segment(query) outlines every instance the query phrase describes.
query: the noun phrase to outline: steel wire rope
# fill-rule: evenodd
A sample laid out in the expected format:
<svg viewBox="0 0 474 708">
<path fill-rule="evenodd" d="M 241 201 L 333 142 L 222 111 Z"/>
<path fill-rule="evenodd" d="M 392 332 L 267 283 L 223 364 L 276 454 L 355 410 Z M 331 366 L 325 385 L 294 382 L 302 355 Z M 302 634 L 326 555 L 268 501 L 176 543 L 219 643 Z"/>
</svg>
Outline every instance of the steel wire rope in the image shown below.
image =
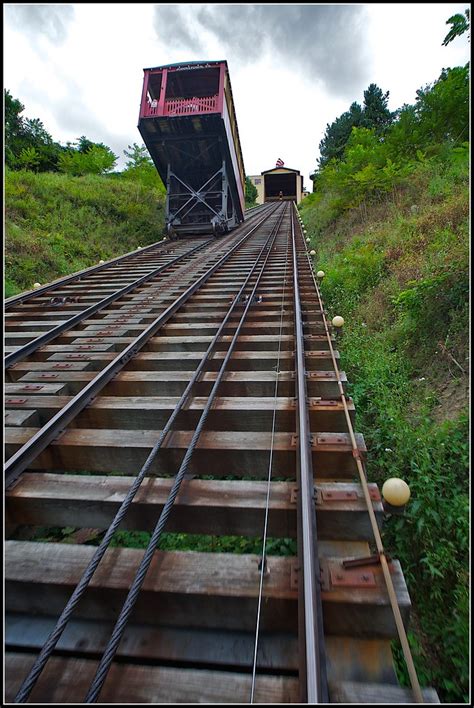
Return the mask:
<svg viewBox="0 0 474 708">
<path fill-rule="evenodd" d="M 130 616 L 134 607 L 162 533 L 172 509 L 174 502 L 187 471 L 194 451 L 223 376 L 249 309 L 252 303 L 274 241 L 278 232 L 279 223 L 277 224 L 268 251 L 239 322 L 206 403 L 184 457 L 173 483 L 172 488 L 166 501 L 139 566 L 110 638 L 85 699 L 86 704 L 96 702 L 105 681 Z M 264 249 L 272 237 L 272 233 L 264 246 Z"/>
<path fill-rule="evenodd" d="M 391 575 L 376 518 L 368 486 L 367 477 L 361 458 L 348 408 L 345 394 L 333 348 L 320 293 L 314 274 L 314 269 L 306 249 L 305 250 L 306 255 L 319 303 L 326 335 L 343 407 L 349 433 L 351 439 L 352 453 L 355 460 L 374 537 L 390 602 L 394 617 L 414 696 L 417 703 L 424 703 L 423 697 L 408 641 Z"/>
<path fill-rule="evenodd" d="M 87 588 L 91 579 L 104 555 L 109 545 L 113 535 L 118 529 L 128 510 L 155 457 L 187 399 L 199 376 L 202 372 L 215 345 L 255 270 L 273 234 L 273 228 L 232 303 L 187 386 L 140 471 L 134 481 L 99 546 L 90 560 L 69 600 L 42 648 L 28 675 L 23 682 L 15 698 L 16 703 L 26 702 L 71 617 L 73 612 Z"/>
<path fill-rule="evenodd" d="M 264 526 L 262 546 L 262 554 L 259 585 L 259 593 L 257 607 L 256 627 L 254 647 L 254 654 L 252 672 L 252 679 L 250 699 L 250 703 L 254 702 L 259 634 L 261 610 L 263 591 L 263 582 L 265 570 L 266 558 L 266 549 L 269 509 L 271 479 L 273 460 L 274 440 L 276 423 L 277 401 L 278 388 L 280 372 L 280 363 L 284 307 L 286 299 L 287 276 L 288 264 L 289 229 L 288 228 L 285 252 L 286 256 L 281 306 L 279 336 L 279 343 L 277 356 L 274 398 L 274 408 L 273 412 L 269 460 L 267 480 L 266 500 L 264 522 Z"/>
</svg>

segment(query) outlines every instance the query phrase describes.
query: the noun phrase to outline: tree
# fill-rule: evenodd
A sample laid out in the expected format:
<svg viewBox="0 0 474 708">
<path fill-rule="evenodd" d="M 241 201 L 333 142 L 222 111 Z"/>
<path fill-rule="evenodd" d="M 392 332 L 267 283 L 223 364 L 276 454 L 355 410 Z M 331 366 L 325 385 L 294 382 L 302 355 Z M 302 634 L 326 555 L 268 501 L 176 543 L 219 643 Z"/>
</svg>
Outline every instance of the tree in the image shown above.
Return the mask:
<svg viewBox="0 0 474 708">
<path fill-rule="evenodd" d="M 134 143 L 128 146 L 128 150 L 123 151 L 125 155 L 128 159 L 125 170 L 121 173 L 124 178 L 136 181 L 145 186 L 153 187 L 163 194 L 166 194 L 166 189 L 150 157 L 146 147 Z"/>
<path fill-rule="evenodd" d="M 382 135 L 393 120 L 393 115 L 388 108 L 389 90 L 384 95 L 382 91 L 376 84 L 372 83 L 364 93 L 363 119 L 362 123 L 363 127 L 375 129 L 376 135 Z"/>
<path fill-rule="evenodd" d="M 108 147 L 95 144 L 84 153 L 77 150 L 69 151 L 64 152 L 59 158 L 58 165 L 60 170 L 68 174 L 79 176 L 87 174 L 104 174 L 110 171 L 115 165 L 118 158 Z"/>
<path fill-rule="evenodd" d="M 258 194 L 257 189 L 248 176 L 246 176 L 245 181 L 245 202 L 246 206 L 251 206 L 255 204 Z"/>
<path fill-rule="evenodd" d="M 5 154 L 6 164 L 13 168 L 18 167 L 22 168 L 30 166 L 36 167 L 38 171 L 57 170 L 57 163 L 59 155 L 64 149 L 58 143 L 54 142 L 51 136 L 46 130 L 40 119 L 23 118 L 20 114 L 24 111 L 24 106 L 19 100 L 12 97 L 9 91 L 5 89 Z M 34 163 L 30 163 L 27 156 L 36 155 Z M 35 153 L 27 152 L 33 148 Z"/>
<path fill-rule="evenodd" d="M 140 146 L 134 142 L 132 145 L 128 145 L 128 151 L 126 150 L 123 151 L 126 157 L 130 158 L 129 159 L 126 164 L 126 168 L 131 169 L 138 168 L 144 165 L 151 165 L 152 162 L 147 149 L 144 145 Z"/>
<path fill-rule="evenodd" d="M 470 10 L 466 8 L 465 12 L 465 16 L 460 14 L 456 14 L 449 18 L 446 22 L 446 24 L 451 24 L 451 28 L 450 30 L 442 42 L 442 46 L 446 46 L 458 36 L 460 36 L 465 32 L 469 30 L 470 26 Z"/>
<path fill-rule="evenodd" d="M 21 152 L 21 144 L 24 132 L 23 118 L 19 115 L 24 111 L 24 105 L 17 99 L 13 98 L 9 91 L 5 89 L 4 93 L 5 99 L 5 154 L 6 164 L 10 167 L 15 166 L 15 156 Z"/>
<path fill-rule="evenodd" d="M 449 69 L 443 69 L 439 78 L 434 84 L 418 90 L 415 109 L 419 122 L 422 139 L 426 144 L 440 143 L 448 140 L 456 142 L 468 139 L 469 131 L 469 73 L 468 66 Z"/>
<path fill-rule="evenodd" d="M 34 147 L 26 147 L 28 148 L 23 148 L 16 162 L 22 167 L 26 169 L 33 168 L 37 168 L 41 160 L 40 155 Z"/>
<path fill-rule="evenodd" d="M 332 159 L 341 159 L 344 149 L 351 134 L 352 128 L 361 126 L 363 121 L 362 107 L 357 102 L 353 102 L 348 111 L 339 116 L 332 124 L 327 124 L 325 135 L 319 145 L 320 157 L 318 161 L 320 169 Z"/>
</svg>

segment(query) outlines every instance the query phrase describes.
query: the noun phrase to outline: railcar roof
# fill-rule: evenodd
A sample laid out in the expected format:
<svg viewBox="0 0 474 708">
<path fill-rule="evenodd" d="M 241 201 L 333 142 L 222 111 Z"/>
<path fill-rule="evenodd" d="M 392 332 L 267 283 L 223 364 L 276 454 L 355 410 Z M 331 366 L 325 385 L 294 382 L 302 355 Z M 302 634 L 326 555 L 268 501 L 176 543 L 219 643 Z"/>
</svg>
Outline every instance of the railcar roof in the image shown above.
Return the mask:
<svg viewBox="0 0 474 708">
<path fill-rule="evenodd" d="M 176 63 L 154 67 L 145 68 L 144 71 L 148 71 L 181 67 L 186 67 L 199 66 L 205 68 L 223 63 L 227 66 L 227 60 L 203 60 L 201 61 L 197 61 Z"/>
</svg>

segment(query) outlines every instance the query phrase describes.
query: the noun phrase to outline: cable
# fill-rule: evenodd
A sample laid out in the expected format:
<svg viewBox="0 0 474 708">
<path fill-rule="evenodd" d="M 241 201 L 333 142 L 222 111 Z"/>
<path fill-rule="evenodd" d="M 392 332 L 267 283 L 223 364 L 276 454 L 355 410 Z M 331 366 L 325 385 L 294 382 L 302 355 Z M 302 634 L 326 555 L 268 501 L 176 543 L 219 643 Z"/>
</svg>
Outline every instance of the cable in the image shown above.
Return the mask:
<svg viewBox="0 0 474 708">
<path fill-rule="evenodd" d="M 253 274 L 271 238 L 270 234 L 255 261 L 238 293 L 237 298 L 233 301 L 195 372 L 182 395 L 140 471 L 134 481 L 101 542 L 83 573 L 80 580 L 63 610 L 54 628 L 43 646 L 28 675 L 23 682 L 15 698 L 15 702 L 26 702 L 72 615 L 88 586 L 111 541 L 112 537 L 126 515 L 131 504 L 149 469 L 179 413 L 188 397 L 198 377 L 206 365 L 207 360 L 236 305 L 240 295 L 244 290 Z"/>
<path fill-rule="evenodd" d="M 270 244 L 263 264 L 226 354 L 187 450 L 176 476 L 173 485 L 151 537 L 147 548 L 138 569 L 99 665 L 91 685 L 85 699 L 86 704 L 96 702 L 106 679 L 116 652 L 137 599 L 161 535 L 165 526 L 184 477 L 187 473 L 190 462 L 214 399 L 250 307 L 252 303 L 277 233 L 284 211 L 279 222 L 268 238 L 261 252 L 255 262 L 258 262 L 265 248 Z"/>
<path fill-rule="evenodd" d="M 268 471 L 264 525 L 261 566 L 260 572 L 259 591 L 257 610 L 256 626 L 252 675 L 252 681 L 250 699 L 250 703 L 254 703 L 254 697 L 256 677 L 256 671 L 258 647 L 261 609 L 263 590 L 263 583 L 266 561 L 266 548 L 269 508 L 272 467 L 277 406 L 277 398 L 280 370 L 280 362 L 282 335 L 284 305 L 286 297 L 286 282 L 288 263 L 288 253 L 289 231 L 288 229 L 286 245 L 286 253 L 287 257 L 285 262 L 284 285 L 283 289 L 280 319 L 279 342 L 277 357 L 273 413 Z"/>
</svg>

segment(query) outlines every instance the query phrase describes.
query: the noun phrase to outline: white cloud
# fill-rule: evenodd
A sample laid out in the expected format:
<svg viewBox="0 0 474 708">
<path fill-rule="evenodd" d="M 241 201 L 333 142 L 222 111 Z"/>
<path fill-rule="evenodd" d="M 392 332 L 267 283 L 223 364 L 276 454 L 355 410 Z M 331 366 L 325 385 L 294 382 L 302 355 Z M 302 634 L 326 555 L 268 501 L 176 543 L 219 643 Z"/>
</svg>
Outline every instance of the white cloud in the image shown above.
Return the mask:
<svg viewBox="0 0 474 708">
<path fill-rule="evenodd" d="M 141 142 L 137 124 L 144 67 L 198 59 L 228 59 L 246 171 L 251 175 L 272 167 L 278 157 L 304 174 L 306 188 L 310 186 L 308 175 L 315 169 L 319 143 L 327 126 L 355 100 L 362 102 L 364 89 L 373 81 L 390 94 L 390 107 L 393 111 L 404 103 L 414 103 L 416 88 L 437 79 L 442 67 L 463 64 L 469 59 L 469 46 L 465 35 L 444 48 L 440 45 L 449 28 L 445 23 L 452 14 L 464 12 L 466 4 L 388 4 L 366 5 L 358 16 L 357 43 L 363 42 L 364 65 L 357 64 L 350 73 L 343 60 L 344 36 L 353 29 L 337 22 L 332 25 L 329 46 L 334 48 L 332 57 L 316 46 L 318 35 L 315 27 L 312 49 L 312 26 L 295 26 L 299 6 L 278 4 L 273 27 L 240 23 L 238 31 L 247 33 L 242 47 L 232 39 L 232 25 L 226 24 L 229 39 L 223 41 L 218 23 L 229 16 L 229 6 L 236 17 L 243 6 L 212 5 L 212 11 L 202 14 L 204 6 L 164 5 L 159 8 L 169 16 L 160 26 L 154 4 L 93 4 L 28 6 L 46 8 L 19 23 L 16 6 L 5 6 L 4 55 L 4 85 L 26 106 L 25 115 L 39 118 L 57 141 L 73 141 L 82 134 L 93 140 L 106 143 L 123 158 L 123 151 L 130 142 Z M 184 16 L 188 42 L 181 23 L 173 25 L 173 10 Z M 294 24 L 292 31 L 280 27 L 287 14 Z M 264 34 L 272 31 L 278 35 L 275 42 Z M 320 57 L 332 65 L 321 68 Z M 201 10 L 201 25 L 195 19 Z M 245 46 L 252 57 L 245 57 Z"/>
</svg>

